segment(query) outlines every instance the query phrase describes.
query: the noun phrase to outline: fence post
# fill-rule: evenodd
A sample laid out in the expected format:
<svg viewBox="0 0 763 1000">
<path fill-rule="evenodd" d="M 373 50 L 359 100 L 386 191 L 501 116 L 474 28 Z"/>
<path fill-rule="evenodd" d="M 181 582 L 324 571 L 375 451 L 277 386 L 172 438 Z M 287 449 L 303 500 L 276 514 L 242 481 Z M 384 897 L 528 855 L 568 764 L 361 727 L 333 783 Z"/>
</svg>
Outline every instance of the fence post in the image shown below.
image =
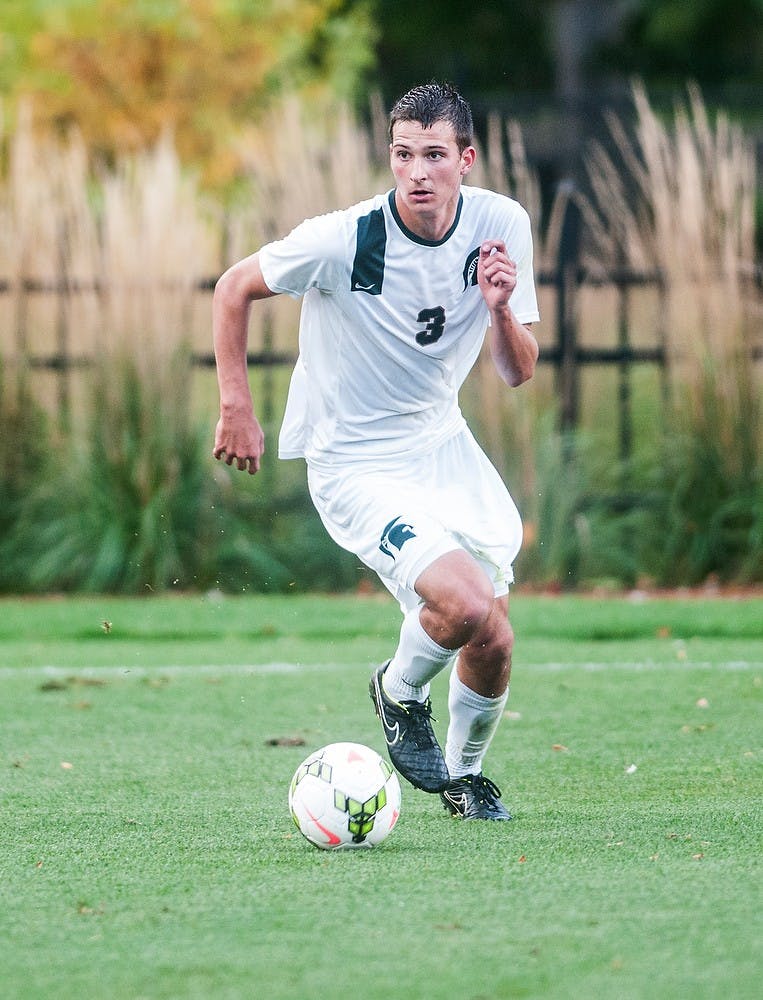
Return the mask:
<svg viewBox="0 0 763 1000">
<path fill-rule="evenodd" d="M 579 277 L 581 222 L 580 210 L 574 197 L 575 191 L 574 183 L 568 180 L 562 182 L 558 193 L 564 201 L 563 215 L 555 276 L 557 315 L 557 338 L 558 352 L 557 387 L 560 399 L 560 428 L 565 435 L 577 427 L 579 414 L 579 381 L 577 359 L 577 292 Z"/>
<path fill-rule="evenodd" d="M 56 335 L 57 354 L 58 412 L 60 429 L 65 432 L 69 431 L 71 414 L 70 393 L 70 373 L 69 314 L 71 294 L 68 265 L 69 243 L 68 225 L 65 219 L 60 219 L 57 234 L 58 266 L 59 273 L 56 285 L 57 304 Z"/>
<path fill-rule="evenodd" d="M 619 268 L 620 278 L 617 284 L 618 298 L 617 316 L 619 361 L 618 366 L 619 442 L 619 457 L 621 465 L 621 474 L 624 479 L 622 488 L 627 489 L 633 438 L 631 403 L 631 361 L 629 355 L 630 343 L 629 290 L 625 274 L 625 264 L 621 263 Z"/>
<path fill-rule="evenodd" d="M 570 179 L 560 183 L 559 196 L 563 201 L 563 211 L 555 276 L 557 315 L 557 389 L 560 401 L 559 421 L 560 425 L 563 471 L 569 482 L 574 480 L 575 452 L 573 434 L 579 423 L 579 386 L 577 324 L 577 293 L 580 280 L 580 249 L 582 220 L 580 210 L 575 198 L 575 185 Z M 573 589 L 579 576 L 580 551 L 574 539 L 564 552 L 562 567 L 562 585 L 564 589 Z"/>
</svg>

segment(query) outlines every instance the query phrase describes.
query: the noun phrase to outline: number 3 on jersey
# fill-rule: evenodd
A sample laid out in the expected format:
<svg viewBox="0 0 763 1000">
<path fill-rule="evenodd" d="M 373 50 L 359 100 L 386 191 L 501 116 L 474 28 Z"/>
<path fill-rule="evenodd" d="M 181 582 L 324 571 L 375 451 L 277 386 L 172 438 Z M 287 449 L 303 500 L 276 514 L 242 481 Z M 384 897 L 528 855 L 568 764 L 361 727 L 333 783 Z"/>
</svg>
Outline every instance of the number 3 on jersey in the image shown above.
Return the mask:
<svg viewBox="0 0 763 1000">
<path fill-rule="evenodd" d="M 417 322 L 426 323 L 426 329 L 421 331 L 416 334 L 416 341 L 419 345 L 426 346 L 434 343 L 440 339 L 444 330 L 445 322 L 445 310 L 440 306 L 433 308 L 420 310 L 417 318 Z"/>
</svg>

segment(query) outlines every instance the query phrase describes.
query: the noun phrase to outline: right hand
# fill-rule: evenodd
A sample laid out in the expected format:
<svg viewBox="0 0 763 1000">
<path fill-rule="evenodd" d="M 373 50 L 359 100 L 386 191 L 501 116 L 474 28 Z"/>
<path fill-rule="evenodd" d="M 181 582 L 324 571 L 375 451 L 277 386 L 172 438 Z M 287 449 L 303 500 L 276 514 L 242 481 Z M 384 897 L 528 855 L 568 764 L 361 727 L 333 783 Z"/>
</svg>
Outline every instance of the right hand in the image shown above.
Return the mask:
<svg viewBox="0 0 763 1000">
<path fill-rule="evenodd" d="M 235 462 L 239 471 L 247 471 L 252 475 L 259 471 L 261 458 L 265 450 L 264 433 L 257 419 L 252 411 L 239 411 L 229 415 L 222 414 L 216 427 L 213 457 L 218 460 L 224 460 L 229 467 Z"/>
</svg>

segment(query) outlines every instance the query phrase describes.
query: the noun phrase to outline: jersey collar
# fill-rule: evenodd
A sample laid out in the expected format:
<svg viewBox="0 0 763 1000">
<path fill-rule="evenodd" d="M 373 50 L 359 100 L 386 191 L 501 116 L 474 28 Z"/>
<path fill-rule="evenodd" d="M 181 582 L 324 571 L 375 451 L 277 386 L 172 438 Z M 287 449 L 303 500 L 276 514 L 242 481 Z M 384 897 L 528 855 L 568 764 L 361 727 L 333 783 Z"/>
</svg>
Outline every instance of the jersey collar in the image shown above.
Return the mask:
<svg viewBox="0 0 763 1000">
<path fill-rule="evenodd" d="M 456 229 L 459 221 L 463 203 L 463 194 L 459 192 L 459 197 L 454 220 L 451 226 L 441 239 L 434 241 L 423 238 L 411 231 L 404 223 L 401 218 L 395 203 L 395 188 L 388 193 L 388 201 L 391 212 L 395 221 L 402 232 L 407 238 L 416 243 L 424 246 L 435 247 L 442 245 L 450 238 Z"/>
</svg>

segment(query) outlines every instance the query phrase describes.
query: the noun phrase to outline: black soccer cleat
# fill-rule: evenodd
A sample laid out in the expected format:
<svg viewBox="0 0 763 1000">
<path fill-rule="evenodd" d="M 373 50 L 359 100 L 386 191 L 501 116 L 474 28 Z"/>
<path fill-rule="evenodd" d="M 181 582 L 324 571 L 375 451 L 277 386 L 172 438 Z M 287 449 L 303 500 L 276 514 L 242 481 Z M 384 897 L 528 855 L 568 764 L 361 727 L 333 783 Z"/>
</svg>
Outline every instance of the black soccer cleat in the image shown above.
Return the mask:
<svg viewBox="0 0 763 1000">
<path fill-rule="evenodd" d="M 396 702 L 383 691 L 382 676 L 389 661 L 374 672 L 369 685 L 370 696 L 382 724 L 389 755 L 394 766 L 412 785 L 427 792 L 442 792 L 449 784 L 450 778 L 441 748 L 437 742 L 431 723 L 431 703 L 429 698 L 423 703 L 415 701 Z"/>
<path fill-rule="evenodd" d="M 467 820 L 482 820 L 507 821 L 513 819 L 500 800 L 501 791 L 495 784 L 480 773 L 457 778 L 452 780 L 446 789 L 441 792 L 441 798 L 445 808 L 455 817 Z"/>
</svg>

